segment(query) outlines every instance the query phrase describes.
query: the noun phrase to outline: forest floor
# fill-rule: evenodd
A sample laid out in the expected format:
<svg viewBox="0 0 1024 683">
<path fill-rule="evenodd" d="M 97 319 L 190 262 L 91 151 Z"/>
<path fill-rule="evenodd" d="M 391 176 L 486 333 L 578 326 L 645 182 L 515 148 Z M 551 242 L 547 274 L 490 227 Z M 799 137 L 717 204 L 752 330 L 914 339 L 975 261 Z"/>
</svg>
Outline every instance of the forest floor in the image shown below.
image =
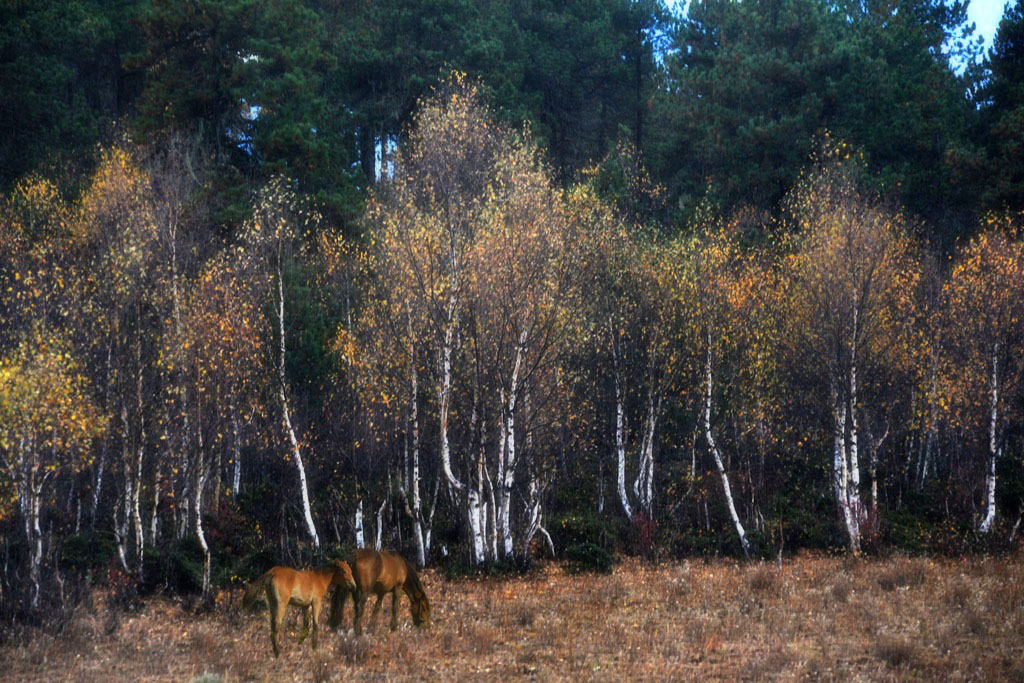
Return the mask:
<svg viewBox="0 0 1024 683">
<path fill-rule="evenodd" d="M 92 609 L 80 609 L 60 635 L 34 633 L 0 649 L 0 678 L 19 680 L 168 680 L 241 681 L 390 679 L 491 680 L 519 679 L 622 680 L 808 680 L 1024 680 L 1024 557 L 968 559 L 893 558 L 856 561 L 842 558 L 807 556 L 776 564 L 694 560 L 653 565 L 627 559 L 616 565 L 613 575 L 570 575 L 556 563 L 524 576 L 448 580 L 429 570 L 423 580 L 432 605 L 432 626 L 420 631 L 411 626 L 406 598 L 400 605 L 399 631 L 389 634 L 390 599 L 369 634 L 357 639 L 349 631 L 323 632 L 318 651 L 297 644 L 299 610 L 290 609 L 280 660 L 271 655 L 266 612 L 246 613 L 239 609 L 240 591 L 220 594 L 216 609 L 195 615 L 176 601 L 152 597 L 135 612 L 116 612 L 94 600 Z M 346 623 L 351 627 L 352 603 L 347 604 Z"/>
</svg>

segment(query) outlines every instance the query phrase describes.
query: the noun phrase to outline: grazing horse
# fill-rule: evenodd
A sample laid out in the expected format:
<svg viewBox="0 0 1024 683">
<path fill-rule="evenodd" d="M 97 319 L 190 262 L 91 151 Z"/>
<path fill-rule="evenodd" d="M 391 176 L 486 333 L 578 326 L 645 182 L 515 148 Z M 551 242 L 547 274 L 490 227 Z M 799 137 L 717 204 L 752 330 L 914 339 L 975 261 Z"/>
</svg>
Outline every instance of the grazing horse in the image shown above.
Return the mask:
<svg viewBox="0 0 1024 683">
<path fill-rule="evenodd" d="M 351 591 L 354 604 L 354 630 L 356 635 L 362 634 L 362 621 L 366 600 L 371 592 L 378 597 L 373 612 L 374 618 L 379 613 L 384 595 L 391 592 L 392 600 L 391 631 L 397 629 L 397 610 L 401 590 L 409 596 L 411 616 L 416 627 L 429 626 L 430 605 L 418 576 L 413 567 L 401 556 L 394 552 L 359 549 L 350 560 L 355 581 L 355 589 Z M 341 622 L 347 594 L 340 590 L 334 594 L 329 625 L 336 629 Z"/>
<path fill-rule="evenodd" d="M 303 628 L 299 641 L 300 645 L 310 633 L 310 616 L 312 620 L 312 647 L 316 650 L 320 611 L 325 595 L 332 586 L 338 586 L 336 593 L 346 594 L 355 590 L 356 586 L 350 566 L 346 562 L 337 560 L 333 563 L 315 569 L 302 571 L 280 566 L 272 568 L 247 587 L 242 602 L 243 608 L 249 609 L 261 592 L 265 592 L 270 614 L 271 641 L 275 657 L 279 657 L 277 634 L 289 603 L 303 609 Z"/>
</svg>

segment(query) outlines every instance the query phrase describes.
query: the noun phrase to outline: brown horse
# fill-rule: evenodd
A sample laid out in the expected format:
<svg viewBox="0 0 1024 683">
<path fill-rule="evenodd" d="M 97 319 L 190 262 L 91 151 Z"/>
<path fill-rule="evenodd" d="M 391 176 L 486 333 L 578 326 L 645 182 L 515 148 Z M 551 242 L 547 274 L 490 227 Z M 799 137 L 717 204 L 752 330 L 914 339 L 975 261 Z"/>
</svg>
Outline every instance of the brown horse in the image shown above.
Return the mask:
<svg viewBox="0 0 1024 683">
<path fill-rule="evenodd" d="M 312 647 L 316 650 L 320 611 L 325 595 L 332 586 L 338 586 L 336 593 L 347 594 L 354 591 L 356 586 L 350 566 L 346 562 L 336 560 L 335 562 L 312 570 L 299 570 L 278 566 L 271 569 L 247 587 L 242 602 L 243 608 L 249 609 L 261 592 L 265 592 L 269 608 L 272 646 L 275 657 L 279 656 L 277 637 L 284 615 L 289 604 L 303 608 L 303 628 L 299 641 L 300 645 L 310 633 L 310 617 L 312 617 Z"/>
<path fill-rule="evenodd" d="M 392 600 L 391 631 L 397 629 L 397 610 L 400 590 L 409 596 L 411 616 L 416 627 L 429 626 L 430 610 L 429 602 L 415 570 L 402 556 L 392 552 L 360 548 L 350 560 L 355 581 L 355 589 L 351 591 L 354 603 L 354 630 L 356 635 L 362 634 L 362 622 L 366 600 L 371 592 L 378 597 L 372 614 L 375 618 L 379 612 L 384 595 L 391 593 Z M 336 629 L 341 623 L 347 594 L 339 589 L 334 595 L 329 625 Z"/>
</svg>

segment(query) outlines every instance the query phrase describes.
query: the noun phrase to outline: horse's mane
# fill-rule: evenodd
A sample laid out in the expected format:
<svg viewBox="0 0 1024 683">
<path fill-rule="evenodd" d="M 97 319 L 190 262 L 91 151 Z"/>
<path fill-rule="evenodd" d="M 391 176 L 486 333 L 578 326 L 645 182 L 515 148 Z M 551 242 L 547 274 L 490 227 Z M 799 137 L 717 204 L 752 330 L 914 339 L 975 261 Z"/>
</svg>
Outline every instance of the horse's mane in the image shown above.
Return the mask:
<svg viewBox="0 0 1024 683">
<path fill-rule="evenodd" d="M 417 601 L 422 600 L 429 609 L 429 601 L 424 590 L 417 573 L 412 563 L 406 561 L 407 575 L 405 584 L 412 590 L 410 592 L 414 594 Z"/>
</svg>

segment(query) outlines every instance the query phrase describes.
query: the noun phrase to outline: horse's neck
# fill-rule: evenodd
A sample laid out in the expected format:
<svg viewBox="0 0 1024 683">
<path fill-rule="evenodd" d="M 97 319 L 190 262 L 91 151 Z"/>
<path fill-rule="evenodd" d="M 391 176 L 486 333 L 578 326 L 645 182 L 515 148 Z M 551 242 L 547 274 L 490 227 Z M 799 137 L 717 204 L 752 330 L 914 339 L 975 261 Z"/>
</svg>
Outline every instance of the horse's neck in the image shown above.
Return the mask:
<svg viewBox="0 0 1024 683">
<path fill-rule="evenodd" d="M 403 583 L 403 589 L 409 597 L 415 600 L 419 600 L 424 594 L 419 582 L 418 577 L 413 573 L 411 569 L 408 569 L 406 579 Z"/>
</svg>

